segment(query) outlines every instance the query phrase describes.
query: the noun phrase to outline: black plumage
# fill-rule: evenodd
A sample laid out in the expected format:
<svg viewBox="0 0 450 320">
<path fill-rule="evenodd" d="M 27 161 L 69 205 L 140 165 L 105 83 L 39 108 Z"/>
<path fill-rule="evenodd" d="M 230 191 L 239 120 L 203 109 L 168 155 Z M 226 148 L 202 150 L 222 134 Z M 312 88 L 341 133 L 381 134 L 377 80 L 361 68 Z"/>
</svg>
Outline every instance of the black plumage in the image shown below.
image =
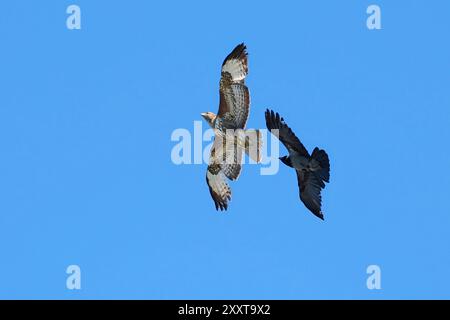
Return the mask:
<svg viewBox="0 0 450 320">
<path fill-rule="evenodd" d="M 324 218 L 321 207 L 322 205 L 321 190 L 325 187 L 325 182 L 329 183 L 330 175 L 330 167 L 328 155 L 325 151 L 316 147 L 313 151 L 311 155 L 279 114 L 271 110 L 266 110 L 265 114 L 266 126 L 283 144 L 287 149 L 290 155 L 281 157 L 280 161 L 296 170 L 299 190 L 300 199 L 309 210 L 315 215 L 323 220 Z"/>
</svg>

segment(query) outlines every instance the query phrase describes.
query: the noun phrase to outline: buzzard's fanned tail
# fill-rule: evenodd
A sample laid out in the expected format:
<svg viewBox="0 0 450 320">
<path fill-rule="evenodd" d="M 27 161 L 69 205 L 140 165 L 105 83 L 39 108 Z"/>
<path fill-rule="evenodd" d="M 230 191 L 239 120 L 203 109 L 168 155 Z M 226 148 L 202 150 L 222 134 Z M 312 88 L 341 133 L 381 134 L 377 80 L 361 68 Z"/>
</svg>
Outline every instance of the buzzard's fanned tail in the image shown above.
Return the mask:
<svg viewBox="0 0 450 320">
<path fill-rule="evenodd" d="M 260 163 L 262 158 L 261 154 L 263 141 L 262 138 L 262 132 L 258 129 L 238 129 L 230 131 L 234 138 L 238 140 L 236 142 L 239 149 L 244 151 L 250 158 L 250 159 L 256 163 Z"/>
<path fill-rule="evenodd" d="M 250 157 L 250 159 L 257 163 L 261 163 L 262 138 L 261 131 L 257 129 L 248 129 L 246 130 L 245 131 L 245 150 L 246 154 Z"/>
</svg>

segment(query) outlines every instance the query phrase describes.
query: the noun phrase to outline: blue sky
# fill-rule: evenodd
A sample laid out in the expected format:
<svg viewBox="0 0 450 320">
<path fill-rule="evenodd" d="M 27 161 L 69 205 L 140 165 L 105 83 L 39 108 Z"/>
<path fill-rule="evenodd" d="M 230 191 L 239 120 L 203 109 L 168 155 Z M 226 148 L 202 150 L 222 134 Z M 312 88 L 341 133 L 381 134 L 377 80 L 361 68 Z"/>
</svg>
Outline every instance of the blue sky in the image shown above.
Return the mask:
<svg viewBox="0 0 450 320">
<path fill-rule="evenodd" d="M 2 40 L 0 84 L 0 298 L 229 299 L 311 299 L 450 298 L 450 205 L 448 201 L 450 186 L 450 89 L 449 3 L 445 1 L 263 1 L 256 3 L 237 1 L 222 3 L 188 1 L 22 1 L 5 1 L 0 12 L 0 36 Z M 331 181 L 323 192 L 325 222 L 316 219 L 299 201 L 295 172 L 281 165 L 278 175 L 260 176 L 258 166 L 246 166 L 238 182 L 232 183 L 233 199 L 227 214 L 216 213 L 205 182 L 206 165 L 174 165 L 169 156 L 175 143 L 169 139 L 174 128 L 191 129 L 202 111 L 217 111 L 220 65 L 226 55 L 240 42 L 248 44 L 250 71 L 247 83 L 253 96 L 249 126 L 264 128 L 264 111 L 267 106 L 279 111 L 310 151 L 315 145 L 327 150 L 331 161 Z M 372 3 L 382 7 L 382 31 L 366 29 L 366 9 Z M 67 5 L 79 4 L 82 14 L 82 30 L 66 29 Z M 73 264 L 81 266 L 81 291 L 66 289 L 66 267 Z M 382 290 L 366 289 L 366 267 L 373 264 L 380 265 Z"/>
</svg>

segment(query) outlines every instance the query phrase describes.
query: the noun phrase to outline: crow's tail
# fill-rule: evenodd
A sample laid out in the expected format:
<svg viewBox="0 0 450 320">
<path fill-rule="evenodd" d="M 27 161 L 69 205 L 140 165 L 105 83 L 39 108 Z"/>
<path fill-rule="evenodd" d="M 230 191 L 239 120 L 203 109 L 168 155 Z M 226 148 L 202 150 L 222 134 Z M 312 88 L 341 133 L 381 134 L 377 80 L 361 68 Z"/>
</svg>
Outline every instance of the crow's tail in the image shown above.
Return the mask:
<svg viewBox="0 0 450 320">
<path fill-rule="evenodd" d="M 316 160 L 319 164 L 320 165 L 320 169 L 319 170 L 315 172 L 319 178 L 326 182 L 329 182 L 330 176 L 330 165 L 328 156 L 326 152 L 316 147 L 313 151 L 311 157 Z"/>
</svg>

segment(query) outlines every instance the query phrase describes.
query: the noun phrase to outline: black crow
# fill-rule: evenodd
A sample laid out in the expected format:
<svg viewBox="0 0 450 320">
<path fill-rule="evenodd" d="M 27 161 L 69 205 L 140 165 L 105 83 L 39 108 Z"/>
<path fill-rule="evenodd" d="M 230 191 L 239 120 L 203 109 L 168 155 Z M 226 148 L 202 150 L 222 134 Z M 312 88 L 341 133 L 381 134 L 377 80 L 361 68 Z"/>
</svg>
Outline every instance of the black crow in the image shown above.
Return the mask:
<svg viewBox="0 0 450 320">
<path fill-rule="evenodd" d="M 279 158 L 284 164 L 295 169 L 297 174 L 300 198 L 306 207 L 316 216 L 323 220 L 324 218 L 321 209 L 321 191 L 325 186 L 325 182 L 329 183 L 330 173 L 330 167 L 328 155 L 325 151 L 316 147 L 313 151 L 311 155 L 309 153 L 297 137 L 279 114 L 267 109 L 265 113 L 266 124 L 268 129 L 279 139 L 288 150 L 289 156 L 284 156 Z"/>
</svg>

